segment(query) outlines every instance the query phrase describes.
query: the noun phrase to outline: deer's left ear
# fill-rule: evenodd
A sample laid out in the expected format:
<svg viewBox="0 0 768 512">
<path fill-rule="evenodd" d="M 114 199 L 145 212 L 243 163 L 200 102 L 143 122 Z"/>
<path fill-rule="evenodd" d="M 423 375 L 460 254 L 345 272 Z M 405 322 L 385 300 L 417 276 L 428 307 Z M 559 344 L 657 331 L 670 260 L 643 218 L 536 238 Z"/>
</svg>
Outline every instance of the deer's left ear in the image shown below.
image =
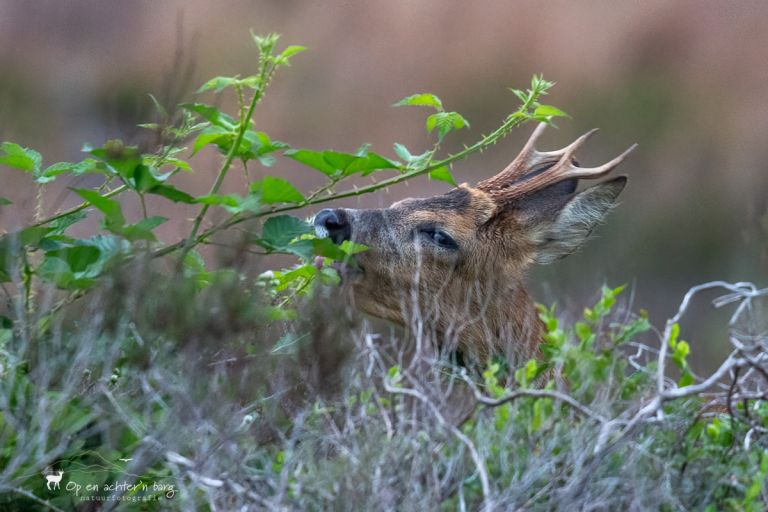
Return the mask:
<svg viewBox="0 0 768 512">
<path fill-rule="evenodd" d="M 590 234 L 597 225 L 601 223 L 607 214 L 614 206 L 619 195 L 626 185 L 627 179 L 624 175 L 594 186 L 572 197 L 560 210 L 552 221 L 542 223 L 537 231 L 533 241 L 537 249 L 533 259 L 538 263 L 546 264 L 569 255 L 578 250 L 586 241 Z"/>
</svg>

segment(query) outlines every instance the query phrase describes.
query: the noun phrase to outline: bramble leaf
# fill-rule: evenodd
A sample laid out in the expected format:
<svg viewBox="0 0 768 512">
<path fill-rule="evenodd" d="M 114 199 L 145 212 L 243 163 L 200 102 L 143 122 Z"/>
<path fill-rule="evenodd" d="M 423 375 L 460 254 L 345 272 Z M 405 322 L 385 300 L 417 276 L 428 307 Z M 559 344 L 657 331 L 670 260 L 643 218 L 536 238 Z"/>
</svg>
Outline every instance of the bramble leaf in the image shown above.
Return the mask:
<svg viewBox="0 0 768 512">
<path fill-rule="evenodd" d="M 269 218 L 265 223 L 258 243 L 268 249 L 281 250 L 288 246 L 292 240 L 302 235 L 310 233 L 314 231 L 311 225 L 304 221 L 295 217 L 286 215 L 280 215 Z"/>
<path fill-rule="evenodd" d="M 549 105 L 542 105 L 537 106 L 533 113 L 534 117 L 539 118 L 566 117 L 570 117 L 569 115 L 556 107 Z"/>
<path fill-rule="evenodd" d="M 95 190 L 85 189 L 73 189 L 73 191 L 103 213 L 105 218 L 105 227 L 111 231 L 121 228 L 125 223 L 125 219 L 123 215 L 121 206 L 119 202 L 109 198 L 103 197 L 100 193 Z"/>
<path fill-rule="evenodd" d="M 266 167 L 270 167 L 274 164 L 275 158 L 269 153 L 288 148 L 288 144 L 278 141 L 272 141 L 266 133 L 249 129 L 245 133 L 243 139 L 243 143 L 237 155 L 239 158 L 247 160 L 258 159 L 260 163 Z"/>
<path fill-rule="evenodd" d="M 67 173 L 77 176 L 87 173 L 109 173 L 105 163 L 89 158 L 88 158 L 78 163 L 60 162 L 50 165 L 40 172 L 35 181 L 39 183 L 46 183 L 54 180 L 56 176 Z"/>
<path fill-rule="evenodd" d="M 263 204 L 287 203 L 300 203 L 305 201 L 305 197 L 286 179 L 269 176 L 267 176 L 262 179 L 251 184 L 250 189 L 251 193 L 257 195 Z"/>
<path fill-rule="evenodd" d="M 196 92 L 198 94 L 211 90 L 213 90 L 216 94 L 228 87 L 234 86 L 238 81 L 237 77 L 232 77 L 218 76 L 209 80 L 199 88 Z"/>
<path fill-rule="evenodd" d="M 200 133 L 194 141 L 192 155 L 194 155 L 201 149 L 207 145 L 212 144 L 217 145 L 221 151 L 226 152 L 233 142 L 235 135 L 231 130 L 217 126 L 211 126 Z"/>
<path fill-rule="evenodd" d="M 439 112 L 443 112 L 443 106 L 441 100 L 436 95 L 429 93 L 419 93 L 404 98 L 392 105 L 397 107 L 402 106 L 427 106 L 435 108 Z"/>
<path fill-rule="evenodd" d="M 10 142 L 3 142 L 0 148 L 5 154 L 0 155 L 0 164 L 10 167 L 33 173 L 38 173 L 42 163 L 42 157 L 39 152 L 31 149 L 21 147 L 20 145 Z"/>
<path fill-rule="evenodd" d="M 274 59 L 276 65 L 283 65 L 290 66 L 290 58 L 297 54 L 298 54 L 307 50 L 307 48 L 303 46 L 295 45 L 290 45 L 283 50 L 279 55 L 277 55 Z"/>
<path fill-rule="evenodd" d="M 210 194 L 195 198 L 194 202 L 202 204 L 216 205 L 221 207 L 227 211 L 234 214 L 245 212 L 255 212 L 259 210 L 261 204 L 258 196 L 253 194 L 243 197 L 237 194 Z"/>
<path fill-rule="evenodd" d="M 87 145 L 83 147 L 83 151 L 87 152 L 106 163 L 109 167 L 125 181 L 132 179 L 137 167 L 143 163 L 142 157 L 136 146 L 125 146 L 121 140 L 115 139 L 108 141 L 102 146 L 98 148 L 92 148 Z"/>
<path fill-rule="evenodd" d="M 448 167 L 446 166 L 442 166 L 429 172 L 429 177 L 434 180 L 442 181 L 450 184 L 454 186 L 458 186 L 457 185 Z"/>
<path fill-rule="evenodd" d="M 387 159 L 375 153 L 353 154 L 343 153 L 329 150 L 323 151 L 316 151 L 305 149 L 292 149 L 285 152 L 284 155 L 307 166 L 318 170 L 329 177 L 336 178 L 344 177 L 359 173 L 364 176 L 381 169 L 401 169 L 401 164 Z"/>
<path fill-rule="evenodd" d="M 148 190 L 148 193 L 162 196 L 176 203 L 181 203 L 190 204 L 195 203 L 195 198 L 191 195 L 171 185 L 161 183 Z"/>
<path fill-rule="evenodd" d="M 232 131 L 238 126 L 238 122 L 230 116 L 222 112 L 216 107 L 202 103 L 187 103 L 180 106 L 184 109 L 197 114 L 204 119 L 208 121 L 213 125 Z"/>
<path fill-rule="evenodd" d="M 439 112 L 428 116 L 426 123 L 426 127 L 429 132 L 431 132 L 436 128 L 438 132 L 438 137 L 441 141 L 447 133 L 452 131 L 461 129 L 470 126 L 467 120 L 457 112 Z"/>
</svg>

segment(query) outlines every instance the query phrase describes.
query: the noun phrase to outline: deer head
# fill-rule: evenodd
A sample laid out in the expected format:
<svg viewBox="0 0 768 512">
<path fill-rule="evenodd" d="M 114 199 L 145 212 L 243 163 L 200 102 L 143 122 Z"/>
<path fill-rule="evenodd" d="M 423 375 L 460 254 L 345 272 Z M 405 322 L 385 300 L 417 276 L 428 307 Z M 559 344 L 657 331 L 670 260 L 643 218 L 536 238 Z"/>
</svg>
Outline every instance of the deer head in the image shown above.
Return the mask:
<svg viewBox="0 0 768 512">
<path fill-rule="evenodd" d="M 532 264 L 549 264 L 578 250 L 614 205 L 627 180 L 623 175 L 576 193 L 578 180 L 603 177 L 621 163 L 634 146 L 613 160 L 597 167 L 578 167 L 573 155 L 596 130 L 590 131 L 562 150 L 539 152 L 535 145 L 547 125 L 540 124 L 517 157 L 501 172 L 473 187 L 463 184 L 443 195 L 427 198 L 402 200 L 382 209 L 324 209 L 316 215 L 314 222 L 318 236 L 329 236 L 336 244 L 348 240 L 367 245 L 369 250 L 356 256 L 357 266 L 345 267 L 342 277 L 355 306 L 372 315 L 408 325 L 417 317 L 419 325 L 432 327 L 438 335 L 438 344 L 482 358 L 499 351 L 529 357 L 535 354 L 540 338 L 540 323 L 524 283 L 525 272 Z"/>
</svg>

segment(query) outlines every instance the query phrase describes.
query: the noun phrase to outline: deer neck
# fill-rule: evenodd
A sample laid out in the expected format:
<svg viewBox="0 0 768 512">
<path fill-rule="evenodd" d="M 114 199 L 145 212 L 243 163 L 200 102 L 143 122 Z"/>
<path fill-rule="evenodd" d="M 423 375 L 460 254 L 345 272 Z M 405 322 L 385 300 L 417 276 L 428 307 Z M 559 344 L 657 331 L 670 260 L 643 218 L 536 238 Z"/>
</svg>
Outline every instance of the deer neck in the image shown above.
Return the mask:
<svg viewBox="0 0 768 512">
<path fill-rule="evenodd" d="M 513 283 L 508 285 L 487 287 L 479 299 L 469 299 L 470 306 L 445 317 L 442 330 L 447 342 L 472 359 L 483 365 L 495 356 L 505 356 L 511 363 L 518 364 L 538 355 L 542 337 L 543 325 L 539 318 L 535 303 L 522 283 Z"/>
</svg>

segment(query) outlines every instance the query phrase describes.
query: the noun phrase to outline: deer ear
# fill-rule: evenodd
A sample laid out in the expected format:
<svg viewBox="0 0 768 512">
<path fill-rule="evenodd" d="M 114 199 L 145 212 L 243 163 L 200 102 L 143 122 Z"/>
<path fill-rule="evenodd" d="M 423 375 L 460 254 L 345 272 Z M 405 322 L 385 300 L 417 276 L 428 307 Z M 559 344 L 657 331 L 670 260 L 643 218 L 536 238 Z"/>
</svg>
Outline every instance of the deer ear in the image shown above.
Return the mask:
<svg viewBox="0 0 768 512">
<path fill-rule="evenodd" d="M 610 210 L 615 206 L 616 200 L 628 181 L 625 175 L 593 186 L 576 195 L 566 202 L 556 215 L 553 221 L 542 223 L 534 240 L 537 250 L 534 260 L 541 264 L 547 264 L 571 254 L 579 249 L 586 241 L 592 231 L 605 217 Z"/>
</svg>

